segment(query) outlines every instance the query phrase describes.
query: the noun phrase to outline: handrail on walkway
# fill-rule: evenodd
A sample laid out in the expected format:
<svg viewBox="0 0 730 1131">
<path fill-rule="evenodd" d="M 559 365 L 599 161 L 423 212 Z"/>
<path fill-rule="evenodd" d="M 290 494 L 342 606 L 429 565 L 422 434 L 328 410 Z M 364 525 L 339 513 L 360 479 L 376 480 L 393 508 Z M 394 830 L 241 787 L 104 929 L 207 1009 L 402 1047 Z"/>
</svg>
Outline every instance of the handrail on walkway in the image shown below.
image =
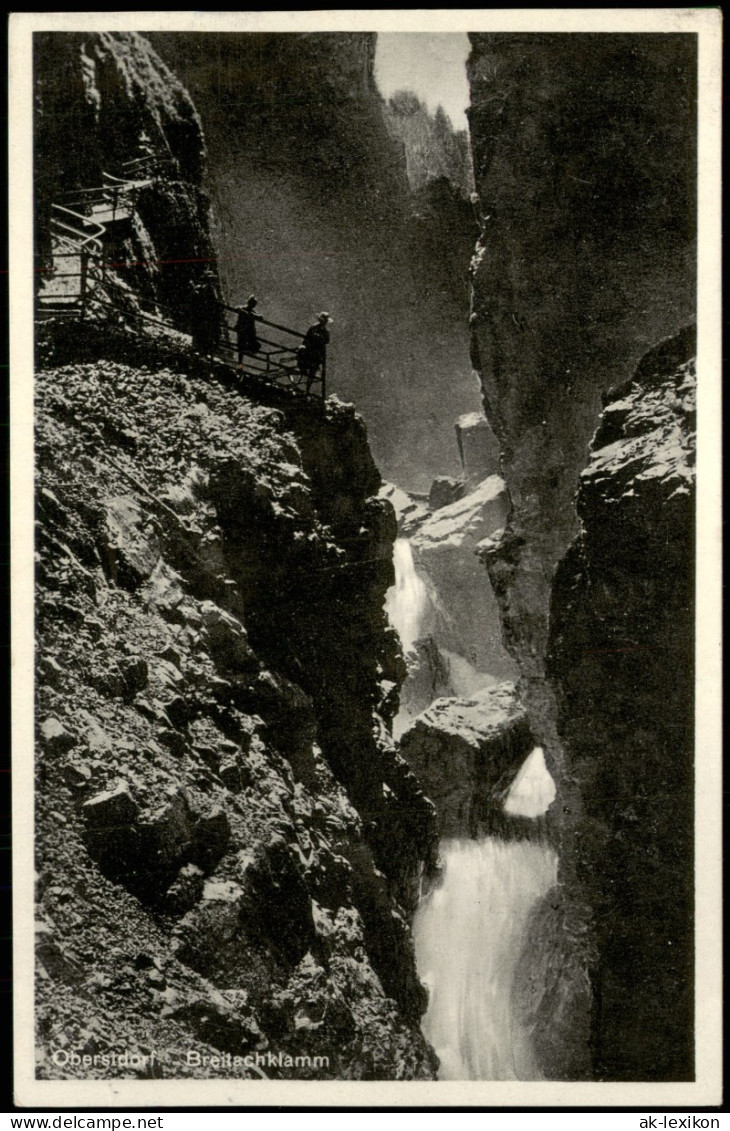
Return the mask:
<svg viewBox="0 0 730 1131">
<path fill-rule="evenodd" d="M 58 243 L 67 248 L 65 252 L 54 251 L 53 260 L 79 259 L 80 271 L 52 272 L 59 279 L 80 279 L 78 292 L 58 292 L 56 311 L 46 308 L 47 313 L 73 315 L 76 311 L 83 322 L 92 305 L 115 311 L 129 322 L 151 322 L 173 331 L 179 311 L 154 301 L 155 314 L 163 313 L 161 319 L 139 309 L 140 296 L 133 296 L 137 309 L 129 309 L 126 292 L 114 302 L 113 290 L 120 285 L 107 275 L 102 240 L 106 233 L 105 224 L 71 208 L 70 204 L 89 207 L 101 202 L 108 204 L 114 221 L 119 198 L 124 192 L 129 194 L 133 211 L 140 182 L 125 181 L 112 174 L 104 173 L 105 185 L 75 191 L 73 199 L 64 204 L 52 204 L 52 229 Z M 239 314 L 241 308 L 218 302 L 220 318 L 216 344 L 218 354 L 231 354 L 230 359 L 223 357 L 224 362 L 250 376 L 272 382 L 282 378 L 294 387 L 306 381 L 308 390 L 313 382 L 320 383 L 322 399 L 326 394 L 326 351 L 317 377 L 308 377 L 300 370 L 297 360 L 297 348 L 306 336 L 299 331 L 272 321 L 252 312 L 255 322 L 295 339 L 296 344 L 262 336 L 258 339 L 260 347 L 256 352 L 244 351 L 246 363 L 238 362 L 238 349 L 234 339 L 235 327 L 228 321 L 227 313 Z M 155 165 L 159 167 L 173 162 L 152 157 L 125 162 L 124 169 Z M 93 293 L 98 282 L 107 288 L 101 295 Z M 63 194 L 64 200 L 71 194 Z"/>
<path fill-rule="evenodd" d="M 274 322 L 267 320 L 263 316 L 253 313 L 253 316 L 256 321 L 273 328 L 289 334 L 303 341 L 305 335 L 300 332 Z M 241 308 L 232 306 L 225 303 L 221 303 L 221 308 L 237 315 Z"/>
<path fill-rule="evenodd" d="M 53 224 L 78 237 L 80 250 L 84 248 L 88 249 L 95 245 L 98 254 L 102 253 L 103 247 L 101 240 L 105 233 L 104 226 L 67 207 L 55 203 L 51 206 L 54 212 L 63 214 L 60 218 L 56 215 L 51 216 Z M 79 223 L 96 230 L 87 233 L 78 229 Z"/>
</svg>

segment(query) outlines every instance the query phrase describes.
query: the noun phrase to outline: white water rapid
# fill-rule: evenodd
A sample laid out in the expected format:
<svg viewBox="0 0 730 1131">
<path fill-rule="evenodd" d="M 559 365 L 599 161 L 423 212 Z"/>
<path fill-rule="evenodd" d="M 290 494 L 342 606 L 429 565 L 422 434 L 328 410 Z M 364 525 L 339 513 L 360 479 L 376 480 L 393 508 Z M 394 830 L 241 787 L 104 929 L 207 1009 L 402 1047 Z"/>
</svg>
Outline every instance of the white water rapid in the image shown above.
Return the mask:
<svg viewBox="0 0 730 1131">
<path fill-rule="evenodd" d="M 429 1004 L 422 1029 L 441 1060 L 439 1079 L 505 1080 L 534 1080 L 540 1078 L 528 1031 L 513 1012 L 512 995 L 517 963 L 524 944 L 529 913 L 538 901 L 556 882 L 557 858 L 553 850 L 544 844 L 523 840 L 504 841 L 490 836 L 480 841 L 444 840 L 440 847 L 445 870 L 441 884 L 424 900 L 416 915 L 413 928 L 419 974 L 429 990 Z"/>
<path fill-rule="evenodd" d="M 557 859 L 553 849 L 537 840 L 486 838 L 479 840 L 444 840 L 439 848 L 445 871 L 438 886 L 424 899 L 415 916 L 413 930 L 419 975 L 429 990 L 429 1006 L 423 1022 L 424 1033 L 440 1057 L 440 1079 L 532 1080 L 541 1078 L 528 1029 L 516 1014 L 512 1001 L 517 963 L 527 940 L 530 911 L 557 881 Z M 416 572 L 410 541 L 399 537 L 394 546 L 395 583 L 386 596 L 386 611 L 407 653 L 412 650 L 429 618 L 430 600 L 426 585 Z M 555 785 L 546 767 L 542 748 L 535 747 L 516 775 L 505 800 L 504 812 L 511 817 L 534 818 L 544 814 L 555 797 Z M 496 680 L 475 670 L 464 657 L 445 651 L 453 693 L 470 696 Z M 396 740 L 413 719 L 403 705 L 392 726 Z"/>
<path fill-rule="evenodd" d="M 388 590 L 385 606 L 390 622 L 398 633 L 405 651 L 410 650 L 418 638 L 423 615 L 427 607 L 428 597 L 425 584 L 416 572 L 410 542 L 404 538 L 399 538 L 395 541 L 393 558 L 396 580 L 395 585 Z"/>
</svg>

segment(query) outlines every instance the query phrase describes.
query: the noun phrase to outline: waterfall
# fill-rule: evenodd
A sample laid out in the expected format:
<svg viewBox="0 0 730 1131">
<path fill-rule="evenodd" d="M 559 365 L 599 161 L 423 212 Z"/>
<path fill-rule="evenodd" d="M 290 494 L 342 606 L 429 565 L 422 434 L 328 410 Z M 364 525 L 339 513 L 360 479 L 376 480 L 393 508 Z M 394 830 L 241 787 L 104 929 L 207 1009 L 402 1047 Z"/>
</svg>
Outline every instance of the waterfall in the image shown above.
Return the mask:
<svg viewBox="0 0 730 1131">
<path fill-rule="evenodd" d="M 444 869 L 439 885 L 423 900 L 412 925 L 419 976 L 430 992 L 422 1030 L 440 1058 L 440 1079 L 532 1080 L 541 1078 L 528 1029 L 513 1007 L 513 992 L 518 962 L 526 942 L 530 912 L 557 881 L 557 856 L 551 848 L 538 840 L 485 838 L 481 840 L 443 840 L 439 849 Z M 386 612 L 406 651 L 410 651 L 422 635 L 430 606 L 426 585 L 416 572 L 410 541 L 399 537 L 394 546 L 395 583 L 386 595 Z M 542 748 L 536 747 L 522 765 L 507 794 L 503 810 L 507 817 L 533 818 L 543 815 L 555 796 L 555 785 L 546 768 Z M 471 690 L 493 679 L 475 671 L 463 657 L 446 652 L 453 681 Z M 397 738 L 411 718 L 403 704 L 392 725 Z"/>
<path fill-rule="evenodd" d="M 399 634 L 404 650 L 410 650 L 419 636 L 423 615 L 427 607 L 428 601 L 426 586 L 416 572 L 410 542 L 404 538 L 398 538 L 395 543 L 393 559 L 396 579 L 395 585 L 390 588 L 386 596 L 386 609 L 390 622 Z"/>
<path fill-rule="evenodd" d="M 528 1029 L 513 1011 L 512 994 L 517 964 L 524 943 L 529 913 L 543 895 L 557 882 L 557 855 L 547 845 L 527 840 L 503 841 L 491 836 L 480 841 L 444 840 L 440 848 L 445 871 L 440 885 L 426 898 L 417 912 L 413 928 L 419 974 L 429 991 L 429 1004 L 422 1029 L 441 1060 L 439 1079 L 529 1080 L 540 1079 Z"/>
</svg>

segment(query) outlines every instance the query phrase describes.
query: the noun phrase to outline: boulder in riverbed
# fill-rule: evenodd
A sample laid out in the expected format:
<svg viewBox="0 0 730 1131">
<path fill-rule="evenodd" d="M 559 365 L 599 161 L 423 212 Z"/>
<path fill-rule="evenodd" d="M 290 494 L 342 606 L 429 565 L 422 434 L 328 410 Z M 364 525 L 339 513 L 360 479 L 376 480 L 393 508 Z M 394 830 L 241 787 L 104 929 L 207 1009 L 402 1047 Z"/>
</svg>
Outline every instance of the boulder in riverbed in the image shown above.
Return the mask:
<svg viewBox="0 0 730 1131">
<path fill-rule="evenodd" d="M 513 684 L 504 682 L 471 698 L 443 698 L 437 700 L 417 718 L 401 739 L 400 750 L 418 778 L 425 792 L 436 805 L 441 837 L 476 837 L 490 830 L 493 814 L 499 809 L 505 789 L 534 745 L 527 718 Z"/>
</svg>

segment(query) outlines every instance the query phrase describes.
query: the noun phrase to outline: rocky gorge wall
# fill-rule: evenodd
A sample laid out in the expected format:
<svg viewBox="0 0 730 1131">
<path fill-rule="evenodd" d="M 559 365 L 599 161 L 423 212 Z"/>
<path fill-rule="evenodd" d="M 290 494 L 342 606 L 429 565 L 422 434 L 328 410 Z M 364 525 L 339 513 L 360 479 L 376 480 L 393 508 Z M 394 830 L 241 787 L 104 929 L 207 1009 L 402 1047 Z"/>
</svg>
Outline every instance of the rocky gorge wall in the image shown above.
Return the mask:
<svg viewBox="0 0 730 1131">
<path fill-rule="evenodd" d="M 578 529 L 573 497 L 599 411 L 601 392 L 627 379 L 646 350 L 693 320 L 695 307 L 695 156 L 696 44 L 693 35 L 572 35 L 473 34 L 468 69 L 471 90 L 470 129 L 475 178 L 485 222 L 472 263 L 472 361 L 480 374 L 487 416 L 500 442 L 502 468 L 514 509 L 503 538 L 486 557 L 496 590 L 503 592 L 503 625 L 509 645 L 521 665 L 526 692 L 542 693 L 551 582 L 556 566 Z"/>
<path fill-rule="evenodd" d="M 645 355 L 632 380 L 607 394 L 587 468 L 582 472 L 577 504 L 582 530 L 559 565 L 553 590 L 548 665 L 549 678 L 557 693 L 558 727 L 580 802 L 580 812 L 568 816 L 563 843 L 571 892 L 590 905 L 597 953 L 592 976 L 592 1052 L 594 1073 L 606 1079 L 692 1079 L 694 1058 L 694 527 L 695 335 L 690 329 Z"/>
<path fill-rule="evenodd" d="M 43 1075 L 61 1074 L 49 1055 L 57 1047 L 104 1053 L 117 1047 L 166 1049 L 165 1063 L 139 1074 L 221 1075 L 221 1055 L 268 1049 L 330 1058 L 312 1074 L 346 1078 L 434 1078 L 437 1063 L 418 1029 L 426 998 L 416 974 L 409 925 L 421 880 L 436 870 L 436 815 L 389 734 L 406 668 L 383 610 L 397 528 L 359 418 L 349 406 L 304 404 L 272 392 L 243 398 L 222 367 L 206 367 L 183 342 L 93 323 L 47 326 L 38 336 L 38 1031 Z M 461 716 L 420 735 L 447 829 L 473 835 L 489 827 L 489 805 L 536 741 L 560 787 L 553 814 L 561 842 L 560 885 L 534 912 L 518 973 L 519 1008 L 546 1077 L 672 1080 L 691 1076 L 691 816 L 687 793 L 691 775 L 691 343 L 687 334 L 632 368 L 648 346 L 692 317 L 692 38 L 472 36 L 472 147 L 484 221 L 473 261 L 471 367 L 478 372 L 506 483 L 490 529 L 477 531 L 526 709 L 490 753 Z M 355 368 L 342 378 L 367 411 L 393 476 L 419 457 L 415 488 L 444 470 L 440 434 L 465 407 L 452 359 L 467 344 L 459 324 L 464 205 L 442 181 L 409 196 L 372 82 L 373 36 L 206 37 L 155 36 L 166 59 L 185 69 L 207 130 L 222 272 L 229 299 L 256 289 L 265 312 L 290 324 L 343 301 L 335 331 Z M 178 301 L 210 257 L 202 132 L 189 95 L 141 37 L 105 36 L 38 41 L 38 256 L 47 256 L 49 202 L 112 166 L 150 144 L 175 170 L 120 246 L 139 271 L 122 272 L 130 293 Z M 437 508 L 427 554 L 451 578 L 451 557 L 472 561 L 471 531 L 444 555 Z M 453 209 L 453 253 L 439 258 L 447 209 Z M 485 797 L 482 761 L 505 761 Z M 69 149 L 79 131 L 88 137 L 87 167 Z M 590 454 L 602 391 L 615 383 Z M 441 771 L 445 756 L 463 780 L 461 793 Z M 190 1044 L 218 1062 L 186 1063 Z M 214 59 L 219 87 L 205 92 Z M 489 646 L 512 672 L 496 636 Z M 572 497 L 586 463 L 577 513 Z"/>
<path fill-rule="evenodd" d="M 455 131 L 449 118 L 440 105 L 433 116 L 425 104 L 411 91 L 403 90 L 390 97 L 385 106 L 385 119 L 390 132 L 403 146 L 406 162 L 406 172 L 411 188 L 417 190 L 426 186 L 431 182 L 444 178 L 456 188 L 464 199 L 468 199 L 473 191 L 473 178 L 468 137 L 465 130 Z"/>
<path fill-rule="evenodd" d="M 436 807 L 441 837 L 480 840 L 500 827 L 501 805 L 517 772 L 534 745 L 526 713 L 515 693 L 514 684 L 506 682 L 480 691 L 470 699 L 457 697 L 439 698 L 420 714 L 402 737 L 399 748 L 428 792 Z"/>
<path fill-rule="evenodd" d="M 492 473 L 497 465 L 494 438 L 485 418 L 471 413 L 457 420 L 456 434 L 462 467 L 461 478 L 440 477 L 434 480 L 428 498 L 412 496 L 389 483 L 380 492 L 394 507 L 399 535 L 394 551 L 395 584 L 386 597 L 386 610 L 402 641 L 408 674 L 400 687 L 399 709 L 392 726 L 395 738 L 437 698 L 470 697 L 479 691 L 515 677 L 517 670 L 502 642 L 499 610 L 489 579 L 477 557 L 481 544 L 503 528 L 510 507 L 502 478 Z M 486 718 L 483 708 L 478 717 Z"/>
<path fill-rule="evenodd" d="M 328 367 L 329 388 L 356 402 L 365 417 L 376 462 L 386 477 L 411 490 L 427 490 L 433 476 L 457 471 L 450 421 L 480 404 L 468 357 L 468 264 L 476 230 L 471 205 L 444 177 L 410 190 L 403 145 L 391 136 L 373 74 L 376 37 L 373 33 L 274 34 L 205 34 L 159 33 L 149 36 L 156 49 L 187 85 L 203 122 L 209 159 L 206 183 L 213 202 L 215 239 L 226 300 L 237 306 L 255 291 L 262 314 L 286 325 L 305 328 L 317 311 L 328 310 L 334 317 Z"/>
<path fill-rule="evenodd" d="M 696 39 L 688 35 L 474 35 L 468 64 L 472 101 L 469 117 L 475 176 L 483 221 L 472 264 L 472 361 L 481 377 L 485 411 L 498 440 L 512 510 L 504 530 L 479 547 L 501 609 L 505 643 L 521 669 L 520 689 L 533 731 L 557 784 L 561 831 L 560 898 L 536 912 L 533 944 L 525 958 L 523 1004 L 539 1037 L 543 1068 L 549 1076 L 612 1079 L 689 1079 L 692 1074 L 692 835 L 692 482 L 691 333 L 684 330 L 695 314 L 695 159 Z M 677 339 L 653 353 L 646 350 L 682 331 Z"/>
<path fill-rule="evenodd" d="M 351 410 L 333 406 L 319 419 L 255 406 L 234 391 L 162 367 L 141 368 L 102 358 L 38 371 L 39 432 L 38 863 L 40 937 L 39 1035 L 47 1051 L 60 1029 L 73 1046 L 99 1052 L 119 1044 L 168 1050 L 165 1074 L 176 1075 L 181 1051 L 192 1043 L 212 1055 L 272 1048 L 328 1057 L 331 1077 L 430 1076 L 434 1062 L 417 1029 L 426 996 L 415 975 L 408 923 L 422 871 L 435 863 L 434 813 L 386 732 L 399 654 L 382 612 L 393 537 L 387 509 L 369 493 L 377 481 L 361 425 Z M 328 455 L 348 472 L 347 487 L 320 503 L 316 474 Z M 56 1073 L 46 1051 L 43 1075 Z"/>
<path fill-rule="evenodd" d="M 54 204 L 85 212 L 81 191 L 102 186 L 105 173 L 123 180 L 147 181 L 135 193 L 135 214 L 127 224 L 118 223 L 105 242 L 106 257 L 132 308 L 136 297 L 163 303 L 180 328 L 190 329 L 189 290 L 205 268 L 216 268 L 209 230 L 209 200 L 202 186 L 206 149 L 199 117 L 186 89 L 152 49 L 146 37 L 133 33 L 37 33 L 34 38 L 34 137 L 35 247 L 38 282 L 51 264 L 51 218 Z M 127 163 L 149 158 L 157 162 L 163 175 L 155 177 L 154 171 L 130 172 Z M 62 217 L 65 223 L 79 224 L 67 214 Z"/>
<path fill-rule="evenodd" d="M 336 399 L 303 401 L 277 389 L 244 394 L 223 365 L 207 365 L 174 331 L 135 332 L 95 314 L 84 323 L 47 321 L 38 329 L 36 386 L 37 530 L 37 1018 L 40 1076 L 246 1076 L 226 1059 L 258 1051 L 283 1055 L 276 1074 L 294 1078 L 433 1079 L 437 1062 L 418 1028 L 427 997 L 417 977 L 409 926 L 422 876 L 436 868 L 435 814 L 388 733 L 404 671 L 399 645 L 383 611 L 397 526 L 391 506 L 376 497 L 381 484 L 361 417 Z M 58 160 L 70 123 L 47 109 L 70 81 L 69 106 L 90 115 L 89 144 L 115 135 L 92 125 L 113 112 L 120 140 L 147 135 L 157 156 L 169 158 L 178 115 L 197 122 L 188 97 L 146 43 L 137 37 L 49 37 L 36 61 L 47 150 Z M 147 248 L 210 249 L 197 165 L 172 152 L 182 175 L 144 225 Z M 55 170 L 37 184 L 41 202 L 79 175 Z M 122 1046 L 147 1058 L 131 1068 L 102 1061 Z M 97 1067 L 75 1067 L 63 1050 L 102 1057 Z M 194 226 L 185 227 L 186 200 L 200 203 Z M 102 154 L 94 176 L 117 155 Z M 200 127 L 191 136 L 202 161 Z"/>
</svg>

